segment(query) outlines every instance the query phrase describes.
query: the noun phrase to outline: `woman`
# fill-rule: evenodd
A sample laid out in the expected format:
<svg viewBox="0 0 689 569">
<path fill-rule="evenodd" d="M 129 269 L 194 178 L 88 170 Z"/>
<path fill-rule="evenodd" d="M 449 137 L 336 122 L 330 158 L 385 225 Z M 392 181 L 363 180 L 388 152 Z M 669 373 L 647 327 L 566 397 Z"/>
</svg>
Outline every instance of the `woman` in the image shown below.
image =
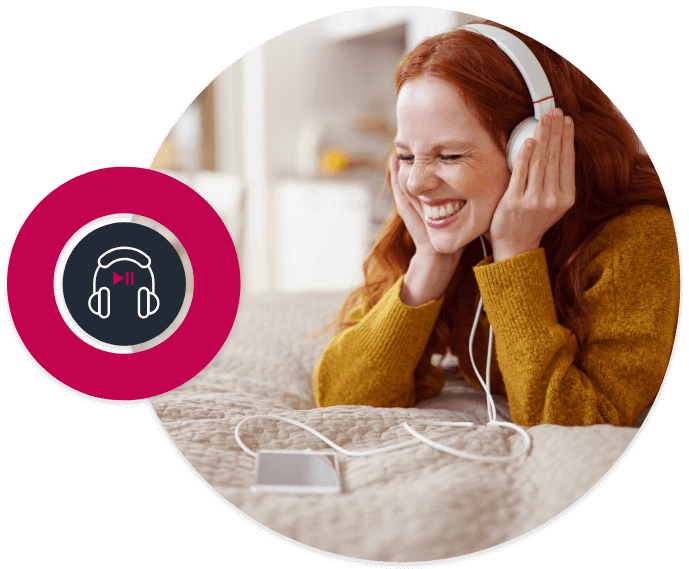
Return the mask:
<svg viewBox="0 0 689 569">
<path fill-rule="evenodd" d="M 357 404 L 379 406 L 409 406 L 439 394 L 444 382 L 442 372 L 430 363 L 432 354 L 455 353 L 466 380 L 479 387 L 469 356 L 469 338 L 480 295 L 485 306 L 472 348 L 480 370 L 486 368 L 489 324 L 494 328 L 495 344 L 490 376 L 492 393 L 506 394 L 514 423 L 527 426 L 543 423 L 578 425 L 601 423 L 631 425 L 657 394 L 671 354 L 679 306 L 679 263 L 674 229 L 665 194 L 649 157 L 641 153 L 635 133 L 606 96 L 583 74 L 548 48 L 514 31 L 537 57 L 551 84 L 557 108 L 541 118 L 533 138 L 522 146 L 511 173 L 504 153 L 511 130 L 535 109 L 520 71 L 490 39 L 462 28 L 424 41 L 402 60 L 396 73 L 398 131 L 387 177 L 397 206 L 364 264 L 365 282 L 350 295 L 334 322 L 340 330 L 323 353 L 313 378 L 317 405 Z M 490 243 L 489 255 L 484 257 L 480 235 Z"/>
</svg>

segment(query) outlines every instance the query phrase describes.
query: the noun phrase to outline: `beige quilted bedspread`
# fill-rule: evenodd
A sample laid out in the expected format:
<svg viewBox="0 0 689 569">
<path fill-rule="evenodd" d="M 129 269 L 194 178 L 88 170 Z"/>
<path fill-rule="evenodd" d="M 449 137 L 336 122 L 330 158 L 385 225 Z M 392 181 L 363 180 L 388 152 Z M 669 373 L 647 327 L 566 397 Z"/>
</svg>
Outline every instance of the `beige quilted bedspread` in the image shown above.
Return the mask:
<svg viewBox="0 0 689 569">
<path fill-rule="evenodd" d="M 391 409 L 351 406 L 315 409 L 311 382 L 312 371 L 329 337 L 306 337 L 326 323 L 345 297 L 338 293 L 281 294 L 242 297 L 235 325 L 224 347 L 204 371 L 176 390 L 150 400 L 169 435 L 187 460 L 220 495 L 259 523 L 297 541 L 325 551 L 356 558 L 384 561 L 423 561 L 452 558 L 498 545 L 536 528 L 569 507 L 597 483 L 623 453 L 639 429 L 600 425 L 589 427 L 565 427 L 542 425 L 529 429 L 534 445 L 528 456 L 509 463 L 485 463 L 456 458 L 419 443 L 407 448 L 365 458 L 339 457 L 344 491 L 334 495 L 253 494 L 250 490 L 255 459 L 240 449 L 234 438 L 235 425 L 246 416 L 274 413 L 308 424 L 341 446 L 354 450 L 374 448 L 410 438 L 400 423 L 417 420 L 486 421 L 485 397 L 458 378 L 456 369 L 446 369 L 447 384 L 440 397 L 423 403 L 423 408 Z M 523 442 L 517 433 L 493 427 L 461 428 L 419 426 L 418 430 L 446 445 L 476 453 L 505 454 Z M 251 449 L 328 449 L 326 445 L 309 433 L 283 422 L 256 420 L 246 425 L 242 438 Z M 506 412 L 506 402 L 498 401 L 499 408 Z"/>
</svg>

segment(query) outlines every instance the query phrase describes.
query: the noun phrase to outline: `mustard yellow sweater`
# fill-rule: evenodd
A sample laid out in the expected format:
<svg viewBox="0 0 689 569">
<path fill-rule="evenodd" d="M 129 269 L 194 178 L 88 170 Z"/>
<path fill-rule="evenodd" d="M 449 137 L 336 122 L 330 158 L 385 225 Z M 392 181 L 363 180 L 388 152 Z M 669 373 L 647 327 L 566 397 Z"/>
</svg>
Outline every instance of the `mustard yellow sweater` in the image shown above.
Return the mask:
<svg viewBox="0 0 689 569">
<path fill-rule="evenodd" d="M 490 256 L 477 264 L 460 286 L 467 287 L 466 303 L 453 309 L 453 352 L 459 358 L 461 372 L 473 384 L 478 386 L 468 354 L 469 336 L 478 302 L 470 287 L 477 287 L 485 303 L 473 347 L 478 369 L 484 374 L 487 349 L 488 319 L 494 330 L 495 345 L 491 368 L 491 391 L 506 394 L 514 423 L 526 426 L 538 424 L 584 425 L 602 423 L 631 426 L 643 409 L 653 401 L 661 384 L 671 355 L 679 307 L 679 262 L 675 233 L 669 209 L 641 204 L 609 220 L 582 256 L 582 283 L 590 317 L 590 333 L 580 365 L 575 364 L 569 346 L 573 333 L 558 323 L 544 250 L 540 248 L 493 264 Z M 421 379 L 414 372 L 421 358 L 445 297 L 417 307 L 408 307 L 398 298 L 404 274 L 372 308 L 362 303 L 350 317 L 357 322 L 334 337 L 324 351 L 314 373 L 314 388 L 317 406 L 362 405 L 385 407 L 407 407 L 440 392 L 444 382 L 442 372 L 434 367 Z"/>
</svg>

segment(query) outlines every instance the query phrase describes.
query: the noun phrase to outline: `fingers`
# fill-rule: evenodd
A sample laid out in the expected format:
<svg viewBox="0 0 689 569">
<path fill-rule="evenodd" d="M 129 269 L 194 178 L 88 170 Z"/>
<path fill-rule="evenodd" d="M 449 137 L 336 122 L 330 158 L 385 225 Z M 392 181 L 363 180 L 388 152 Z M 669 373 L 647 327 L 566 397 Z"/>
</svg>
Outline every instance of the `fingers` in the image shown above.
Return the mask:
<svg viewBox="0 0 689 569">
<path fill-rule="evenodd" d="M 396 153 L 392 153 L 389 161 L 391 180 L 391 185 L 398 213 L 405 219 L 410 215 L 417 214 L 408 198 L 400 187 L 398 179 L 399 171 L 399 159 Z"/>
<path fill-rule="evenodd" d="M 512 172 L 508 188 L 506 194 L 512 194 L 516 196 L 522 196 L 526 188 L 529 170 L 529 163 L 533 150 L 535 141 L 529 137 L 523 144 L 517 156 Z"/>
<path fill-rule="evenodd" d="M 563 124 L 563 133 L 561 146 L 560 165 L 560 188 L 566 194 L 569 202 L 573 205 L 575 198 L 576 191 L 575 180 L 575 158 L 574 135 L 574 125 L 571 117 L 565 117 Z"/>
<path fill-rule="evenodd" d="M 550 130 L 545 153 L 544 188 L 557 189 L 560 183 L 560 159 L 562 143 L 563 127 L 563 114 L 561 109 L 557 108 L 551 112 Z"/>
<path fill-rule="evenodd" d="M 565 117 L 561 109 L 557 108 L 541 118 L 534 136 L 535 144 L 529 163 L 526 191 L 541 193 L 545 191 L 553 193 L 562 191 L 573 196 L 575 189 L 574 169 L 575 165 L 574 136 L 574 127 L 571 117 Z"/>
<path fill-rule="evenodd" d="M 400 188 L 398 183 L 399 165 L 399 159 L 396 153 L 394 153 L 390 156 L 389 163 L 390 173 L 393 196 L 397 204 L 398 210 L 400 209 L 402 201 L 402 205 L 407 201 Z"/>
<path fill-rule="evenodd" d="M 398 213 L 404 222 L 407 229 L 412 238 L 417 249 L 429 241 L 424 222 L 401 187 L 398 180 L 399 168 L 399 158 L 395 152 L 390 158 L 389 165 L 390 165 L 391 185 Z"/>
<path fill-rule="evenodd" d="M 543 186 L 545 175 L 545 167 L 547 156 L 548 144 L 550 136 L 551 122 L 551 118 L 550 113 L 542 116 L 539 122 L 534 135 L 535 144 L 529 163 L 528 181 L 526 191 L 530 190 L 540 192 Z"/>
</svg>

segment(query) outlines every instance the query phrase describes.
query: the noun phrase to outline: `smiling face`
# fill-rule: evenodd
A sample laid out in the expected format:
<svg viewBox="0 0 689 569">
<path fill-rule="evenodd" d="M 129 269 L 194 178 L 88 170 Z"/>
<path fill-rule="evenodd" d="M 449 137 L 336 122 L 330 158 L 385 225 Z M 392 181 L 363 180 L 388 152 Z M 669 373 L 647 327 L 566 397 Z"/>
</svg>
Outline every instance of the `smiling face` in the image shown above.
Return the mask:
<svg viewBox="0 0 689 569">
<path fill-rule="evenodd" d="M 400 162 L 398 181 L 400 186 L 426 224 L 431 243 L 436 251 L 443 253 L 454 253 L 481 235 L 488 232 L 494 211 L 510 180 L 505 154 L 480 123 L 478 117 L 466 104 L 455 86 L 450 82 L 428 75 L 421 75 L 405 82 L 399 92 L 397 103 L 397 116 L 398 130 L 395 146 Z"/>
</svg>

